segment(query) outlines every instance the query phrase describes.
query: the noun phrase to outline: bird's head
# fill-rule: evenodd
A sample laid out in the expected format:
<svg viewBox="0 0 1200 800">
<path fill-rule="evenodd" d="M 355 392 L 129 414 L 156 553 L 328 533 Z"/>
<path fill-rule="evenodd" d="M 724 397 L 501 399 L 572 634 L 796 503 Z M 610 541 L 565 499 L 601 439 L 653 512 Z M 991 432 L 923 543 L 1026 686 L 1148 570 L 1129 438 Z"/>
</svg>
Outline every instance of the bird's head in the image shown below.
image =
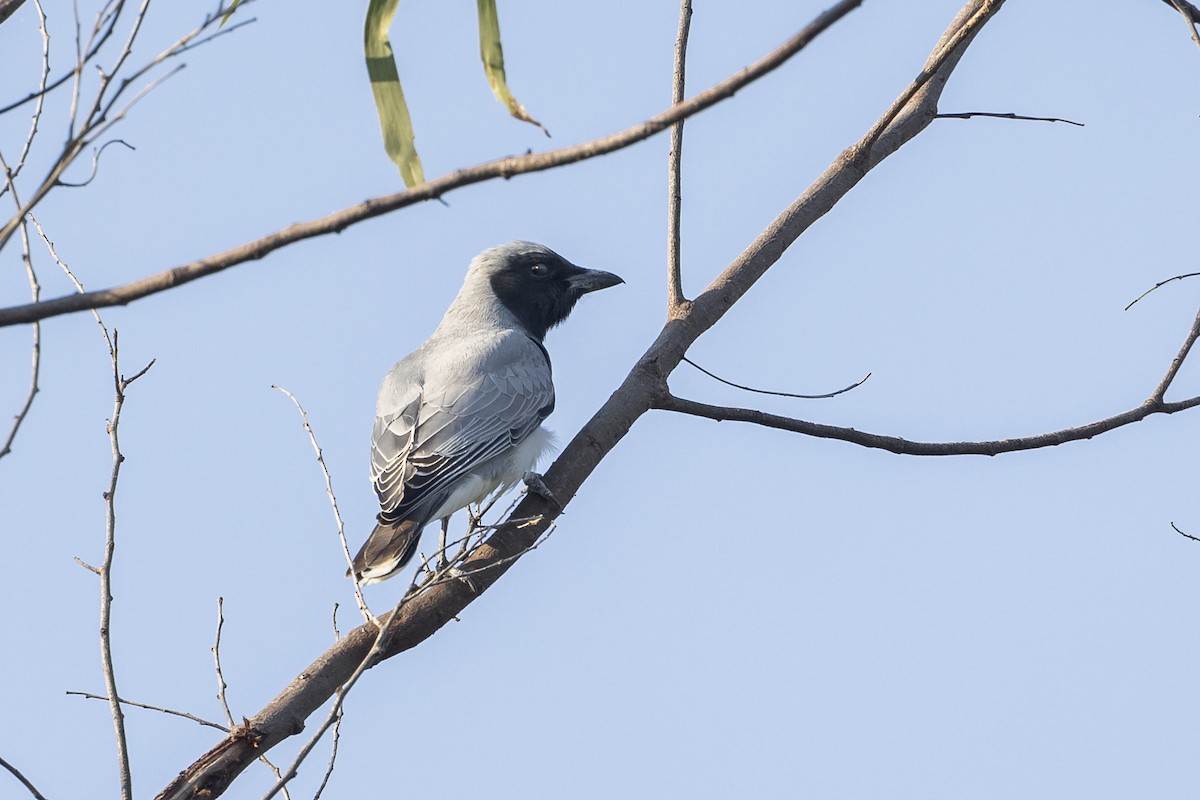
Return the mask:
<svg viewBox="0 0 1200 800">
<path fill-rule="evenodd" d="M 468 282 L 485 281 L 493 294 L 532 336 L 540 341 L 549 329 L 565 320 L 580 297 L 587 293 L 624 283 L 621 278 L 612 273 L 578 267 L 543 245 L 524 241 L 515 241 L 484 251 L 473 260 L 468 275 Z"/>
</svg>

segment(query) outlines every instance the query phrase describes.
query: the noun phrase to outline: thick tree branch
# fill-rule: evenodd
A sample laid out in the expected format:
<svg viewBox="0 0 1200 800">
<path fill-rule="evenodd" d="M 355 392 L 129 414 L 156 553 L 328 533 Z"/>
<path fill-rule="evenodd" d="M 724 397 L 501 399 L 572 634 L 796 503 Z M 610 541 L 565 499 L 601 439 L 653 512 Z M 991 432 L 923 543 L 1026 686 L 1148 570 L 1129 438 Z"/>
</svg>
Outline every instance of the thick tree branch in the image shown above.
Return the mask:
<svg viewBox="0 0 1200 800">
<path fill-rule="evenodd" d="M 775 51 L 718 84 L 640 124 L 611 135 L 577 145 L 541 153 L 497 159 L 471 168 L 462 169 L 403 192 L 375 198 L 315 220 L 296 224 L 246 244 L 115 288 L 0 309 L 0 327 L 18 324 L 84 310 L 121 305 L 263 257 L 276 250 L 302 240 L 339 232 L 357 223 L 427 200 L 437 199 L 455 189 L 490 180 L 546 170 L 620 150 L 660 132 L 679 121 L 715 105 L 785 63 L 831 25 L 861 4 L 862 0 L 841 0 Z"/>
<path fill-rule="evenodd" d="M 877 127 L 842 156 L 679 316 L 668 320 L 658 337 L 599 411 L 570 442 L 545 475 L 546 486 L 565 506 L 589 475 L 638 420 L 666 395 L 666 377 L 679 363 L 691 343 L 718 320 L 782 254 L 801 232 L 823 215 L 873 167 L 926 127 L 933 118 L 942 87 L 973 37 L 1001 4 L 995 0 L 971 0 L 954 20 L 918 79 L 906 92 L 908 101 L 888 112 L 889 123 Z M 376 638 L 376 627 L 364 623 L 311 663 L 277 698 L 184 771 L 159 796 L 160 800 L 219 796 L 252 760 L 284 739 L 303 730 L 306 719 L 332 697 L 362 663 Z M 389 643 L 378 659 L 383 660 L 423 642 L 492 585 L 525 552 L 531 548 L 560 511 L 536 495 L 529 495 L 518 505 L 507 522 L 474 551 L 462 568 L 471 578 L 434 585 L 409 600 L 396 613 L 380 618 L 389 631 Z M 659 115 L 663 127 L 677 120 Z M 813 25 L 828 19 L 829 11 Z"/>
</svg>

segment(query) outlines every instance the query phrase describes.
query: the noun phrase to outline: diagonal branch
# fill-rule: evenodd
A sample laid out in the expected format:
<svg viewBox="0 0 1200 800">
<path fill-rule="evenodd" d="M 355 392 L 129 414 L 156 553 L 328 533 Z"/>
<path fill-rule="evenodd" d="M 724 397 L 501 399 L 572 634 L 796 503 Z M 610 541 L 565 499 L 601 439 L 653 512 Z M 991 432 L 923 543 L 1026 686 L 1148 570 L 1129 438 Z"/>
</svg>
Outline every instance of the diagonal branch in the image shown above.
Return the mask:
<svg viewBox="0 0 1200 800">
<path fill-rule="evenodd" d="M 1200 8 L 1191 3 L 1186 0 L 1164 0 L 1162 1 L 1176 9 L 1182 16 L 1188 27 L 1189 33 L 1193 41 L 1200 47 L 1200 33 L 1196 27 L 1200 22 Z"/>
<path fill-rule="evenodd" d="M 785 211 L 681 314 L 671 319 L 615 392 L 565 448 L 545 475 L 545 484 L 562 505 L 566 505 L 604 457 L 666 393 L 666 377 L 677 366 L 692 342 L 715 324 L 809 225 L 829 211 L 868 171 L 926 127 L 934 116 L 941 89 L 972 39 L 1000 5 L 996 0 L 970 0 L 943 36 L 934 55 L 908 93 L 909 100 L 898 111 L 890 112 L 892 122 L 871 132 L 871 138 L 849 149 L 790 207 Z M 187 768 L 158 796 L 162 800 L 219 796 L 257 756 L 304 728 L 305 721 L 337 692 L 368 655 L 377 637 L 377 627 L 364 623 L 324 652 L 269 704 Z M 471 579 L 440 582 L 408 600 L 398 611 L 379 618 L 389 633 L 389 643 L 378 658 L 379 662 L 422 643 L 498 580 L 540 537 L 562 510 L 536 495 L 527 495 L 507 521 L 468 557 L 461 570 Z M 829 11 L 811 25 L 824 29 L 831 21 Z M 664 127 L 678 118 L 660 115 Z M 848 10 L 848 3 L 834 8 Z"/>
<path fill-rule="evenodd" d="M 7 770 L 15 778 L 30 792 L 35 800 L 47 800 L 37 789 L 19 770 L 4 759 L 0 757 L 0 766 Z"/>
<path fill-rule="evenodd" d="M 842 17 L 861 4 L 862 0 L 841 0 L 776 50 L 718 84 L 638 125 L 608 136 L 558 150 L 498 159 L 453 172 L 400 193 L 378 197 L 311 221 L 295 224 L 244 245 L 117 287 L 0 309 L 0 327 L 8 326 L 89 309 L 121 305 L 263 257 L 276 250 L 302 240 L 339 232 L 359 222 L 428 200 L 438 199 L 452 190 L 491 180 L 542 171 L 611 153 L 651 137 L 682 120 L 733 96 L 736 92 L 782 65 Z"/>
</svg>

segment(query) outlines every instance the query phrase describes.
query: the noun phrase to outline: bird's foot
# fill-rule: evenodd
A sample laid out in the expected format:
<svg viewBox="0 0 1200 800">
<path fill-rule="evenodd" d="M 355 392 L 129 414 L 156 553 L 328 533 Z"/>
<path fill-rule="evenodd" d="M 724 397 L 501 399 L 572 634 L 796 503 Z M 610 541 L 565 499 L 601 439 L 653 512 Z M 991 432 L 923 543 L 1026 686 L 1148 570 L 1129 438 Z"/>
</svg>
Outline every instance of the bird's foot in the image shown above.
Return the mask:
<svg viewBox="0 0 1200 800">
<path fill-rule="evenodd" d="M 450 567 L 446 574 L 450 577 L 462 581 L 470 590 L 474 594 L 479 595 L 479 590 L 471 579 L 469 573 L 463 571 L 456 567 Z"/>
<path fill-rule="evenodd" d="M 565 513 L 563 506 L 544 483 L 542 476 L 532 471 L 528 471 L 524 474 L 522 479 L 527 488 L 527 492 L 538 496 L 545 500 L 557 508 L 559 514 Z"/>
</svg>

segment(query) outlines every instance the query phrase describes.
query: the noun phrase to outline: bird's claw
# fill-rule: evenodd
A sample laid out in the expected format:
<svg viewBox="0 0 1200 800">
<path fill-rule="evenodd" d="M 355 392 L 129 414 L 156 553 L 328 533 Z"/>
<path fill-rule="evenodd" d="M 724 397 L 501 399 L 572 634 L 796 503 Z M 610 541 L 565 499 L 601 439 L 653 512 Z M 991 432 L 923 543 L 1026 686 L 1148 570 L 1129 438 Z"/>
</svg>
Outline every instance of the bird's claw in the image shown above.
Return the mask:
<svg viewBox="0 0 1200 800">
<path fill-rule="evenodd" d="M 479 595 L 479 590 L 471 579 L 470 574 L 456 567 L 450 567 L 447 572 L 447 575 L 464 583 L 474 595 Z"/>
<path fill-rule="evenodd" d="M 541 475 L 532 471 L 528 471 L 524 474 L 522 479 L 527 488 L 527 492 L 538 496 L 545 500 L 557 508 L 559 514 L 564 513 L 564 507 L 553 494 L 545 484 Z"/>
</svg>

